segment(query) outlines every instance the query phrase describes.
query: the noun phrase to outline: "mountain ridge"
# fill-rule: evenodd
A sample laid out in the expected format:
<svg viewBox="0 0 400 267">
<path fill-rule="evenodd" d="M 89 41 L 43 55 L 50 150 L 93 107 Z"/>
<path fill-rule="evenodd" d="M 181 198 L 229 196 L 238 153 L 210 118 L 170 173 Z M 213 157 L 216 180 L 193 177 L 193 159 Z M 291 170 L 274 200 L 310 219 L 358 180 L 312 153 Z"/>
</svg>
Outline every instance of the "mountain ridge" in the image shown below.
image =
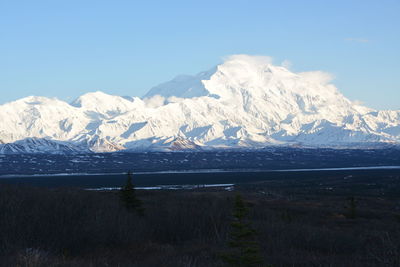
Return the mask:
<svg viewBox="0 0 400 267">
<path fill-rule="evenodd" d="M 99 91 L 85 94 L 70 103 L 53 98 L 29 96 L 0 106 L 0 141 L 0 153 L 6 153 L 4 147 L 27 138 L 44 139 L 71 145 L 71 152 L 90 150 L 96 152 L 104 152 L 146 150 L 190 150 L 214 148 L 259 148 L 272 145 L 337 146 L 378 143 L 387 144 L 400 144 L 400 111 L 379 111 L 362 106 L 347 99 L 330 81 L 330 75 L 319 71 L 294 73 L 281 66 L 274 66 L 269 58 L 244 55 L 235 55 L 226 59 L 224 63 L 196 75 L 182 75 L 170 81 L 154 87 L 142 98 L 113 96 Z M 33 154 L 34 150 L 30 145 L 26 151 Z M 51 145 L 48 151 L 52 151 L 58 147 Z M 42 145 L 40 151 L 45 151 Z"/>
</svg>

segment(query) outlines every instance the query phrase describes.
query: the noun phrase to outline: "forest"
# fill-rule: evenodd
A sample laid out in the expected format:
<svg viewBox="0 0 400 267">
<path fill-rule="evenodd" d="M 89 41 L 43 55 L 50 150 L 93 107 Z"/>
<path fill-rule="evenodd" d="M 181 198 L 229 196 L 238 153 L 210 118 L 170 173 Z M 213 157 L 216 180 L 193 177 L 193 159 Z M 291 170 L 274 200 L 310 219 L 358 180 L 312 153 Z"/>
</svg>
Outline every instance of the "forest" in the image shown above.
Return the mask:
<svg viewBox="0 0 400 267">
<path fill-rule="evenodd" d="M 235 185 L 231 191 L 221 188 L 200 188 L 192 190 L 135 190 L 132 186 L 134 208 L 129 208 L 130 199 L 122 196 L 122 191 L 90 191 L 75 187 L 58 187 L 54 188 L 0 183 L 0 266 L 197 266 L 400 266 L 400 175 L 393 172 L 371 173 L 366 172 L 344 177 L 336 173 L 317 178 L 305 175 L 288 179 L 272 179 L 262 182 Z M 229 260 L 229 255 L 235 255 L 235 251 L 250 249 L 251 254 L 247 261 L 242 262 L 238 259 Z M 247 232 L 243 239 L 238 240 L 238 213 L 242 212 L 243 226 Z M 238 204 L 238 195 L 243 202 Z"/>
</svg>

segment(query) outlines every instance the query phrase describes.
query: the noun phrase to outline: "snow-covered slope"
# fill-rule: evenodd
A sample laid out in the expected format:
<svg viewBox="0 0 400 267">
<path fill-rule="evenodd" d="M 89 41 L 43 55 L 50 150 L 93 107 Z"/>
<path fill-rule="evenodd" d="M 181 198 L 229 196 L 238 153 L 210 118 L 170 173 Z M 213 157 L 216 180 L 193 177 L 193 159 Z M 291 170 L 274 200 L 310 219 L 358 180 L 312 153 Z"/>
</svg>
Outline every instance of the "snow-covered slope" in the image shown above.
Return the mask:
<svg viewBox="0 0 400 267">
<path fill-rule="evenodd" d="M 27 138 L 25 139 L 14 142 L 15 143 L 0 144 L 0 154 L 8 154 L 31 153 L 40 153 L 63 154 L 67 154 L 86 153 L 91 152 L 84 147 L 77 146 L 73 144 L 65 142 L 36 138 Z"/>
<path fill-rule="evenodd" d="M 255 56 L 237 55 L 229 58 L 223 63 L 207 71 L 194 76 L 181 76 L 153 88 L 142 99 L 113 96 L 100 92 L 85 94 L 70 104 L 59 100 L 42 97 L 29 97 L 5 104 L 0 106 L 0 154 L 10 151 L 35 152 L 34 145 L 24 150 L 10 149 L 11 143 L 28 138 L 36 138 L 55 141 L 61 141 L 75 151 L 77 147 L 98 152 L 125 150 L 173 150 L 211 148 L 260 147 L 274 145 L 350 146 L 375 143 L 400 143 L 400 111 L 378 111 L 353 103 L 342 95 L 330 81 L 330 75 L 320 72 L 294 73 L 283 67 L 272 65 L 268 58 Z M 45 151 L 42 146 L 38 151 Z"/>
</svg>

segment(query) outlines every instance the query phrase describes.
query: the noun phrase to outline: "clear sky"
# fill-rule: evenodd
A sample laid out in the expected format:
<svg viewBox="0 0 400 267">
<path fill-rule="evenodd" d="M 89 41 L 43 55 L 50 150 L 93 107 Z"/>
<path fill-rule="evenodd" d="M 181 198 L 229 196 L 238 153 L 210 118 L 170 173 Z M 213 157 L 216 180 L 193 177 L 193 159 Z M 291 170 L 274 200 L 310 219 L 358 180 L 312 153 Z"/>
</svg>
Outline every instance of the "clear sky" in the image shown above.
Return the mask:
<svg viewBox="0 0 400 267">
<path fill-rule="evenodd" d="M 322 70 L 332 73 L 336 78 L 334 82 L 343 94 L 352 100 L 358 100 L 371 107 L 381 109 L 400 109 L 400 0 L 371 0 L 283 1 L 220 0 L 184 1 L 162 0 L 158 1 L 110 0 L 34 0 L 0 0 L 0 104 L 30 95 L 50 96 L 69 101 L 84 93 L 97 90 L 117 95 L 142 96 L 152 87 L 179 74 L 194 74 L 211 68 L 222 61 L 222 57 L 233 54 L 249 54 L 272 56 L 276 65 L 287 59 L 292 63 L 291 70 L 298 71 Z"/>
</svg>

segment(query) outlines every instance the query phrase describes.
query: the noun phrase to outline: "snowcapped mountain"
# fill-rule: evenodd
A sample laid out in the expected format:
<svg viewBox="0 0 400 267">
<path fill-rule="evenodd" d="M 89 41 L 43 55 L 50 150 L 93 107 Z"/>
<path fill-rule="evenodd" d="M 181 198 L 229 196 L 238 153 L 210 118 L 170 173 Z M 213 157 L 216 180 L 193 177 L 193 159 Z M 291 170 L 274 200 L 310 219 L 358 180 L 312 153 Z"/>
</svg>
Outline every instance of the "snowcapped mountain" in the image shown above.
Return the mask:
<svg viewBox="0 0 400 267">
<path fill-rule="evenodd" d="M 86 153 L 90 152 L 88 149 L 71 144 L 66 142 L 50 140 L 38 138 L 28 138 L 21 140 L 19 140 L 13 143 L 9 143 L 0 145 L 0 154 L 9 154 L 32 153 L 40 153 L 63 154 L 67 154 Z"/>
<path fill-rule="evenodd" d="M 47 151 L 75 152 L 87 149 L 97 152 L 148 150 L 175 150 L 215 148 L 262 147 L 270 145 L 349 146 L 376 143 L 400 144 L 400 111 L 378 111 L 354 103 L 344 97 L 330 81 L 330 76 L 322 72 L 312 72 L 294 73 L 283 67 L 273 65 L 267 57 L 236 55 L 230 57 L 223 63 L 205 72 L 192 76 L 181 76 L 153 88 L 142 98 L 114 96 L 99 92 L 85 94 L 70 104 L 56 99 L 41 97 L 28 97 L 12 102 L 0 106 L 0 153 L 7 153 Z"/>
</svg>

